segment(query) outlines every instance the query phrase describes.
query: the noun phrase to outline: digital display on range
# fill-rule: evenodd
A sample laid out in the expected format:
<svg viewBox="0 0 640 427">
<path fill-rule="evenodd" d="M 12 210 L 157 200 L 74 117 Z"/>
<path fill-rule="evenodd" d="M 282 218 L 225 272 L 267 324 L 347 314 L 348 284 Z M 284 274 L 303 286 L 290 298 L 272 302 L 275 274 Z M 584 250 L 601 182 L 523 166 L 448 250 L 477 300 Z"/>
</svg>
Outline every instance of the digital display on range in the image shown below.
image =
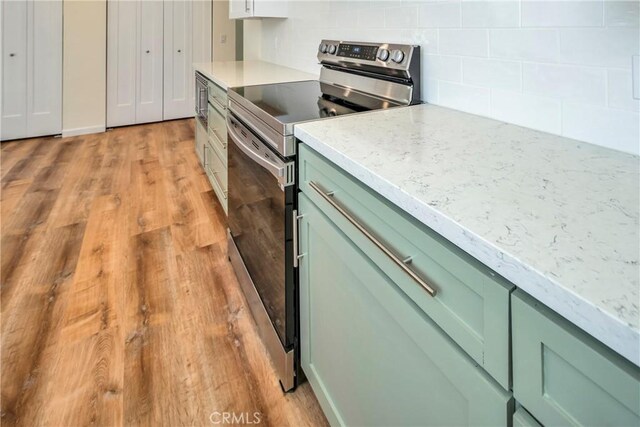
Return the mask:
<svg viewBox="0 0 640 427">
<path fill-rule="evenodd" d="M 340 44 L 338 48 L 337 56 L 374 61 L 376 60 L 376 55 L 378 50 L 378 46 L 371 46 L 348 44 Z"/>
</svg>

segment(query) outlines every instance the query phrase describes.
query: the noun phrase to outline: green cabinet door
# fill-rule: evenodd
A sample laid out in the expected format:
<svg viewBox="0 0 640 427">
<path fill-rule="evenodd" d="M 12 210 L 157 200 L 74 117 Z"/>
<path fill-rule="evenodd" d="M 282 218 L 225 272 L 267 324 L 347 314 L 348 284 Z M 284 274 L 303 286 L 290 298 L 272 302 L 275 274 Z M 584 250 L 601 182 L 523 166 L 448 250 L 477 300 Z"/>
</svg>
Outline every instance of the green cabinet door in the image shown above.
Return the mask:
<svg viewBox="0 0 640 427">
<path fill-rule="evenodd" d="M 513 375 L 513 390 L 517 400 L 538 420 L 545 426 L 581 425 L 586 426 L 640 426 L 640 369 L 549 309 L 521 290 L 517 290 L 512 297 Z"/>
<path fill-rule="evenodd" d="M 446 426 L 483 425 L 498 426 L 510 424 L 513 410 L 513 398 L 465 353 L 385 274 L 301 192 L 300 197 L 300 249 L 303 254 L 300 265 L 301 364 L 331 425 L 368 426 Z"/>
</svg>

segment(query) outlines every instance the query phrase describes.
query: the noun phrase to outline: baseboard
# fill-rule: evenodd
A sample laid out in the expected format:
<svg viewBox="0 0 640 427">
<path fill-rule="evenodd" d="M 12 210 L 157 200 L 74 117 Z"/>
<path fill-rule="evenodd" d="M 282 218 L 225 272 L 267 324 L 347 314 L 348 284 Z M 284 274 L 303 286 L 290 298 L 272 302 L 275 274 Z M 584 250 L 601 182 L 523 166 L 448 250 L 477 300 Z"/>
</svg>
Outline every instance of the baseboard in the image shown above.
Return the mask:
<svg viewBox="0 0 640 427">
<path fill-rule="evenodd" d="M 66 129 L 62 130 L 62 137 L 69 137 L 88 134 L 99 133 L 105 132 L 105 126 L 90 126 L 92 127 L 87 127 L 71 129 Z"/>
</svg>

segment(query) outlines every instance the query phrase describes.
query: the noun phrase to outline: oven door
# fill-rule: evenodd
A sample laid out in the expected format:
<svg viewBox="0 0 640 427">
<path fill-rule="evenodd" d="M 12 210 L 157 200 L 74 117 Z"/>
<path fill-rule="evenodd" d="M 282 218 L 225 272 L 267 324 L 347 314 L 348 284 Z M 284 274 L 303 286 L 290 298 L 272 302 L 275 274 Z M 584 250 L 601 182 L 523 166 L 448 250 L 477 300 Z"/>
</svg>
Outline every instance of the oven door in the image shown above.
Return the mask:
<svg viewBox="0 0 640 427">
<path fill-rule="evenodd" d="M 231 237 L 283 347 L 287 349 L 294 347 L 297 331 L 295 293 L 295 278 L 293 260 L 293 214 L 295 198 L 295 187 L 294 162 L 283 159 L 273 151 L 230 112 L 227 119 L 228 139 L 228 179 L 229 201 L 228 221 Z"/>
</svg>

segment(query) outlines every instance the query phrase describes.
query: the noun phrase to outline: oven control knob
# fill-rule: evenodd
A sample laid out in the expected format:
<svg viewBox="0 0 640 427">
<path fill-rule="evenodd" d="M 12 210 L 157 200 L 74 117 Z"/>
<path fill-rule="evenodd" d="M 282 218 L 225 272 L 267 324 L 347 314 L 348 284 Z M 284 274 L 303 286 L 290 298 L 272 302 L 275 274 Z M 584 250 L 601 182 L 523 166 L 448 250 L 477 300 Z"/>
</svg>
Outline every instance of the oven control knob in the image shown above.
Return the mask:
<svg viewBox="0 0 640 427">
<path fill-rule="evenodd" d="M 385 62 L 389 59 L 389 50 L 387 49 L 380 49 L 378 53 L 377 58 L 382 61 Z"/>
<path fill-rule="evenodd" d="M 402 62 L 404 59 L 404 53 L 400 50 L 394 50 L 391 57 L 392 61 L 396 62 L 397 63 L 402 63 Z"/>
<path fill-rule="evenodd" d="M 337 49 L 335 45 L 329 45 L 328 49 L 328 53 L 331 54 L 335 54 Z"/>
<path fill-rule="evenodd" d="M 328 48 L 327 44 L 323 43 L 319 46 L 319 50 L 321 53 L 325 53 L 327 52 L 327 48 Z"/>
</svg>

